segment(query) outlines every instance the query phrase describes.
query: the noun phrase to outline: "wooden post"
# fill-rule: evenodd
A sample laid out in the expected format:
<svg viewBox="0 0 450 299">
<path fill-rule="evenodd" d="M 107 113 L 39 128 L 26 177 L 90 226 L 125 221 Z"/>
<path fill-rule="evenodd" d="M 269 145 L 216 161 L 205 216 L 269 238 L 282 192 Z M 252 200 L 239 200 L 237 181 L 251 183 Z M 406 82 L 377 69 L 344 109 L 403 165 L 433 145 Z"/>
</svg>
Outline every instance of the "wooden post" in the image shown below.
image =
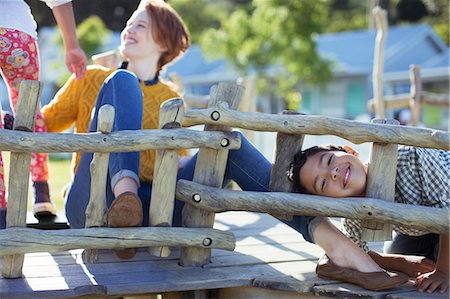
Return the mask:
<svg viewBox="0 0 450 299">
<path fill-rule="evenodd" d="M 228 150 L 214 150 L 203 148 L 199 150 L 193 181 L 202 184 L 217 187 L 222 187 L 226 165 L 228 157 Z M 211 107 L 215 106 L 219 101 L 227 102 L 231 109 L 237 109 L 244 93 L 244 88 L 238 85 L 229 83 L 219 83 L 216 90 L 211 87 L 211 101 L 209 105 Z M 183 225 L 187 227 L 212 227 L 214 223 L 214 213 L 199 209 L 188 204 L 184 206 L 182 214 Z M 201 266 L 210 262 L 211 256 L 211 249 L 183 248 L 181 250 L 180 264 L 184 266 Z M 226 127 L 218 125 L 206 125 L 204 130 L 220 130 L 229 131 L 230 129 Z M 220 113 L 215 110 L 210 115 L 211 119 L 218 121 L 220 118 Z M 229 141 L 224 139 L 224 145 Z"/>
<path fill-rule="evenodd" d="M 270 191 L 279 192 L 292 192 L 293 185 L 286 174 L 290 167 L 290 165 L 293 161 L 293 158 L 296 153 L 301 150 L 304 139 L 304 135 L 297 134 L 277 133 L 275 150 L 274 163 L 272 167 L 269 187 Z M 272 215 L 278 218 L 288 220 L 292 219 L 292 214 L 287 213 L 282 215 Z M 292 111 L 283 111 L 282 115 L 297 115 L 301 113 Z"/>
<path fill-rule="evenodd" d="M 369 156 L 368 173 L 367 179 L 366 196 L 369 197 L 383 199 L 394 202 L 397 163 L 398 149 L 396 144 L 388 144 L 372 143 Z M 362 222 L 362 239 L 368 241 L 383 241 L 392 239 L 392 225 L 380 222 L 366 220 Z M 400 123 L 396 120 L 373 119 L 372 123 L 395 125 Z"/>
<path fill-rule="evenodd" d="M 256 77 L 252 76 L 246 76 L 248 77 L 238 79 L 237 84 L 244 86 L 245 90 L 243 98 L 239 106 L 238 110 L 242 112 L 257 112 L 256 105 L 257 98 L 256 81 Z M 242 132 L 250 142 L 255 142 L 255 131 L 251 130 L 242 130 Z"/>
<path fill-rule="evenodd" d="M 411 112 L 411 126 L 417 126 L 419 122 L 420 118 L 421 105 L 422 85 L 420 73 L 420 67 L 417 65 L 410 65 L 410 83 L 411 81 L 410 92 L 411 96 L 410 100 L 409 105 Z"/>
<path fill-rule="evenodd" d="M 375 102 L 375 111 L 376 117 L 383 118 L 385 117 L 385 112 L 383 100 L 384 95 L 383 90 L 383 80 L 382 78 L 384 70 L 384 50 L 385 42 L 387 38 L 387 31 L 388 27 L 387 18 L 387 12 L 378 6 L 373 9 L 373 13 L 377 30 L 376 40 L 375 45 L 374 60 L 373 71 L 373 90 Z"/>
<path fill-rule="evenodd" d="M 8 192 L 7 223 L 7 227 L 26 227 L 26 220 L 29 180 L 29 176 L 31 157 L 31 153 L 26 153 L 12 152 L 10 156 L 10 174 Z M 25 80 L 20 83 L 18 103 L 15 117 L 14 130 L 26 131 L 33 132 L 36 114 L 39 104 L 43 84 L 38 81 L 31 81 Z M 16 255 L 5 256 L 3 262 L 3 268 L 2 275 L 6 278 L 17 278 L 22 276 L 22 271 L 24 259 L 24 254 L 14 254 Z"/>
<path fill-rule="evenodd" d="M 106 188 L 108 167 L 110 152 L 102 153 L 95 152 L 93 158 L 90 164 L 91 182 L 90 199 L 86 211 L 86 221 L 85 226 L 86 228 L 93 227 L 102 227 L 106 223 L 105 219 L 106 209 Z M 106 134 L 111 133 L 114 121 L 115 111 L 113 106 L 109 105 L 104 105 L 99 109 L 98 116 L 97 131 Z M 92 263 L 98 260 L 97 250 L 93 249 L 87 249 L 85 255 L 86 261 Z"/>
<path fill-rule="evenodd" d="M 178 150 L 157 150 L 156 155 L 149 213 L 149 226 L 171 226 L 172 222 L 175 196 L 175 190 L 178 167 Z M 159 120 L 159 128 L 163 129 L 180 128 L 184 112 L 183 107 L 183 101 L 178 98 L 165 101 L 161 104 Z M 163 257 L 167 257 L 171 254 L 169 247 L 150 247 L 149 252 L 153 255 Z"/>
</svg>

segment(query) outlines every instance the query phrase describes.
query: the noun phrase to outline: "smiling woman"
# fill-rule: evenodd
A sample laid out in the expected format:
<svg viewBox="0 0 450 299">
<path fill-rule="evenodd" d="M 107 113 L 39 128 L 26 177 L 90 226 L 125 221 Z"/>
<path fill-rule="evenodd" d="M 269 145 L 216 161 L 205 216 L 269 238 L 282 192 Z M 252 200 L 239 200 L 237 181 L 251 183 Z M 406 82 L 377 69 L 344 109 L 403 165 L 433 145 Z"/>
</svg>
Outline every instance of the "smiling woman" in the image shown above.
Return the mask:
<svg viewBox="0 0 450 299">
<path fill-rule="evenodd" d="M 99 108 L 103 105 L 110 104 L 115 108 L 115 119 L 112 131 L 148 129 L 157 129 L 159 120 L 159 106 L 165 101 L 179 96 L 170 84 L 160 80 L 159 73 L 164 66 L 186 51 L 190 43 L 189 34 L 183 22 L 176 12 L 166 2 L 159 0 L 145 0 L 133 14 L 121 34 L 120 52 L 124 60 L 120 69 L 109 69 L 99 66 L 89 66 L 84 78 L 80 80 L 69 79 L 51 102 L 42 109 L 49 132 L 60 132 L 75 124 L 75 132 L 80 133 L 97 131 L 97 120 Z M 111 215 L 119 215 L 114 220 L 109 217 L 114 226 L 129 226 L 127 220 L 131 210 L 138 220 L 144 211 L 148 211 L 155 156 L 155 150 L 139 152 L 113 153 L 110 158 L 107 188 L 107 203 Z M 76 153 L 72 162 L 74 176 L 66 196 L 66 214 L 71 227 L 85 227 L 85 211 L 89 200 L 90 178 L 89 165 L 92 159 L 92 153 Z M 114 209 L 123 206 L 114 199 L 122 199 L 127 202 L 127 209 Z M 148 224 L 148 215 L 144 212 L 143 223 Z M 121 217 L 121 213 L 126 213 L 126 217 Z M 90 112 L 95 111 L 92 119 Z M 125 219 L 122 223 L 116 219 Z M 120 196 L 127 193 L 126 197 Z"/>
</svg>

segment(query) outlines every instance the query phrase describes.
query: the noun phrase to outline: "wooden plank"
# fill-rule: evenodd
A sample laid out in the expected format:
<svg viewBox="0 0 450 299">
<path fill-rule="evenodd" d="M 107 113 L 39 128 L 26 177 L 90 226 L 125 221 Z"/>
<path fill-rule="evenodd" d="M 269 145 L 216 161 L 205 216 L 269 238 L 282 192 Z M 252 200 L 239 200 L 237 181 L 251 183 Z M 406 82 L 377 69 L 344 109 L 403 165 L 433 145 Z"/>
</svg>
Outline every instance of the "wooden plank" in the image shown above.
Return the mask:
<svg viewBox="0 0 450 299">
<path fill-rule="evenodd" d="M 261 192 L 226 190 L 202 185 L 186 180 L 178 180 L 176 195 L 179 200 L 190 202 L 194 193 L 201 197 L 201 201 L 194 204 L 200 208 L 216 212 L 227 211 L 248 211 L 272 213 L 282 213 L 287 210 L 300 215 L 342 217 L 363 220 L 370 218 L 374 220 L 387 221 L 391 223 L 410 226 L 420 230 L 438 233 L 445 233 L 449 232 L 448 212 L 444 209 L 390 202 L 385 200 L 367 197 L 332 198 L 305 194 L 277 192 Z"/>
<path fill-rule="evenodd" d="M 269 188 L 270 191 L 285 192 L 293 192 L 293 183 L 289 179 L 287 175 L 294 156 L 302 148 L 304 137 L 304 135 L 300 135 L 281 133 L 277 133 L 276 142 L 274 163 L 272 167 Z M 291 220 L 293 215 L 291 215 L 287 209 L 286 214 L 273 215 L 282 219 Z M 301 113 L 289 111 L 283 111 L 283 115 L 297 115 Z"/>
<path fill-rule="evenodd" d="M 178 150 L 157 150 L 154 171 L 149 212 L 149 226 L 172 226 L 172 222 L 175 199 L 175 190 L 178 167 Z M 180 128 L 183 116 L 183 101 L 178 98 L 165 101 L 161 105 L 159 119 L 159 129 L 165 129 Z M 150 247 L 149 250 L 153 255 L 158 256 L 166 257 L 170 255 L 170 251 L 168 247 Z"/>
<path fill-rule="evenodd" d="M 412 281 L 402 286 L 382 291 L 372 291 L 364 289 L 355 285 L 350 284 L 346 283 L 330 284 L 325 284 L 313 287 L 313 293 L 317 296 L 331 297 L 340 298 L 365 298 L 382 299 L 386 298 L 386 296 L 398 293 L 403 293 L 414 290 L 414 288 L 412 285 Z"/>
<path fill-rule="evenodd" d="M 408 292 L 403 292 L 395 293 L 387 295 L 386 299 L 422 299 L 426 298 L 431 299 L 446 299 L 450 298 L 449 294 L 450 296 L 449 290 L 442 294 L 436 291 L 435 292 L 430 294 L 428 293 L 421 293 L 415 290 Z"/>
<path fill-rule="evenodd" d="M 240 298 L 251 299 L 274 299 L 272 298 L 281 299 L 292 299 L 296 298 L 307 299 L 316 299 L 316 297 L 310 293 L 299 293 L 291 291 L 283 291 L 275 290 L 267 288 L 262 288 L 259 286 L 255 287 L 244 287 L 232 288 L 218 289 L 213 298 L 218 299 Z"/>
<path fill-rule="evenodd" d="M 107 208 L 106 203 L 106 190 L 109 159 L 110 153 L 94 153 L 93 158 L 90 164 L 91 186 L 89 202 L 86 209 L 86 221 L 85 226 L 86 228 L 95 227 L 103 227 L 106 223 L 106 212 Z M 115 111 L 114 107 L 110 105 L 103 105 L 98 112 L 97 132 L 104 134 L 107 134 L 111 133 L 114 121 Z M 97 258 L 97 251 L 94 249 L 87 249 L 85 253 L 86 261 L 89 262 L 95 262 Z"/>
<path fill-rule="evenodd" d="M 386 144 L 372 143 L 370 148 L 367 179 L 366 196 L 375 198 L 384 199 L 393 203 L 395 195 L 395 188 L 398 152 L 398 144 Z M 392 224 L 369 220 L 363 220 L 361 238 L 368 241 L 384 241 L 392 239 Z M 397 125 L 400 123 L 396 120 L 375 119 L 371 121 L 375 123 L 391 125 Z M 370 212 L 368 216 L 372 216 Z"/>
<path fill-rule="evenodd" d="M 107 136 L 95 132 L 82 134 L 74 133 L 56 133 L 36 134 L 29 132 L 25 132 L 6 130 L 1 131 L 0 146 L 0 151 L 35 152 L 45 152 L 49 153 L 70 152 L 125 152 L 142 151 L 152 149 L 184 149 L 197 148 L 201 147 L 215 149 L 238 149 L 240 146 L 240 137 L 237 133 L 229 132 L 209 132 L 179 128 L 171 130 L 155 130 L 151 129 L 141 130 L 133 130 L 132 134 L 127 130 L 113 132 Z M 224 139 L 228 140 L 227 144 L 222 143 Z"/>
<path fill-rule="evenodd" d="M 6 222 L 6 227 L 26 227 L 26 222 L 27 205 L 28 195 L 29 173 L 31 158 L 31 153 L 25 153 L 11 152 L 10 159 L 10 174 L 8 190 L 8 210 Z M 14 130 L 33 132 L 36 113 L 39 106 L 39 102 L 42 89 L 42 82 L 25 80 L 21 82 L 19 90 L 19 96 L 15 118 L 14 126 Z M 24 257 L 21 253 L 4 257 L 2 272 L 3 277 L 12 278 L 16 278 L 21 276 Z"/>
<path fill-rule="evenodd" d="M 226 232 L 208 228 L 153 227 L 123 228 L 94 228 L 59 230 L 40 231 L 39 233 L 33 229 L 16 227 L 0 230 L 0 255 L 6 255 L 14 253 L 43 252 L 41 251 L 53 252 L 81 248 L 100 249 L 117 248 L 119 245 L 124 248 L 130 248 L 150 246 L 189 246 L 201 248 L 219 248 L 227 250 L 234 250 L 235 246 L 235 240 L 234 235 L 230 232 Z"/>
<path fill-rule="evenodd" d="M 216 150 L 201 148 L 198 153 L 197 161 L 194 173 L 193 181 L 203 184 L 216 187 L 222 187 L 226 165 L 228 157 L 228 149 Z M 212 91 L 210 106 L 214 107 L 216 103 L 223 102 L 228 104 L 231 109 L 236 109 L 241 101 L 244 91 L 243 87 L 235 84 L 219 83 L 217 87 L 217 92 Z M 192 206 L 188 204 L 183 207 L 182 217 L 183 225 L 189 227 L 212 227 L 214 223 L 214 213 L 209 212 Z M 180 261 L 181 265 L 188 266 L 201 266 L 209 263 L 211 257 L 211 253 L 209 249 L 187 248 L 182 248 Z M 228 131 L 231 129 L 218 125 L 205 125 L 205 131 Z M 221 118 L 219 111 L 213 111 L 210 117 L 217 121 Z"/>
<path fill-rule="evenodd" d="M 386 10 L 382 9 L 378 6 L 373 9 L 372 13 L 374 17 L 375 23 L 377 30 L 374 53 L 373 72 L 372 76 L 373 86 L 373 90 L 375 102 L 375 113 L 377 117 L 381 118 L 385 118 L 385 111 L 383 101 L 384 94 L 383 91 L 383 84 L 384 62 L 384 49 L 387 37 L 388 31 L 387 13 Z"/>
<path fill-rule="evenodd" d="M 450 133 L 446 131 L 424 128 L 418 128 L 406 126 L 386 126 L 330 117 L 311 115 L 278 115 L 267 113 L 260 113 L 240 112 L 229 109 L 227 105 L 219 103 L 217 107 L 205 109 L 186 110 L 183 123 L 183 126 L 189 126 L 203 124 L 213 124 L 217 122 L 211 119 L 211 113 L 217 110 L 220 114 L 220 123 L 227 126 L 257 131 L 276 132 L 295 134 L 322 135 L 332 135 L 343 138 L 353 143 L 358 144 L 367 142 L 394 143 L 429 148 L 433 148 L 450 150 Z"/>
<path fill-rule="evenodd" d="M 411 97 L 409 106 L 411 111 L 411 125 L 416 127 L 419 123 L 420 119 L 421 104 L 422 84 L 420 73 L 420 66 L 416 65 L 410 65 L 410 80 L 411 84 L 410 89 Z"/>
<path fill-rule="evenodd" d="M 63 297 L 68 295 L 73 297 L 73 290 L 85 289 L 92 286 L 98 285 L 106 289 L 106 294 L 111 295 L 136 294 L 205 289 L 239 286 L 250 286 L 255 278 L 273 276 L 279 277 L 285 275 L 285 272 L 297 272 L 300 283 L 306 282 L 305 275 L 297 271 L 306 263 L 297 263 L 293 265 L 286 263 L 278 263 L 273 267 L 269 265 L 254 265 L 239 267 L 225 267 L 205 269 L 178 266 L 177 261 L 160 263 L 161 268 L 156 271 L 149 266 L 145 272 L 137 271 L 132 271 L 133 265 L 126 263 L 120 264 L 131 268 L 127 275 L 120 273 L 98 273 L 106 267 L 96 264 L 87 265 L 90 271 L 83 276 L 77 275 L 64 275 L 64 279 L 60 282 L 56 279 L 52 279 L 52 283 L 48 285 L 49 279 L 44 277 L 40 278 L 28 278 L 17 280 L 0 280 L 0 286 L 2 296 L 17 296 L 17 294 L 24 294 L 32 288 L 39 288 L 45 298 Z M 178 269 L 172 270 L 163 268 L 168 267 Z M 29 288 L 22 288 L 26 284 Z M 309 264 L 315 266 L 315 262 Z"/>
</svg>

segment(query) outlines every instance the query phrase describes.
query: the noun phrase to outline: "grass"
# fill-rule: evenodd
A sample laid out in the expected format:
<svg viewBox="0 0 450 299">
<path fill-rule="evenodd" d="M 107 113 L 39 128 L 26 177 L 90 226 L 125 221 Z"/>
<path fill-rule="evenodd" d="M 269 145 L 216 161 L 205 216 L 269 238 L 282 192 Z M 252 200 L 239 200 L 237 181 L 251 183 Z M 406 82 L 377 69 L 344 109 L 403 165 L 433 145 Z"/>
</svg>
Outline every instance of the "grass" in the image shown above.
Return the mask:
<svg viewBox="0 0 450 299">
<path fill-rule="evenodd" d="M 49 178 L 50 196 L 58 211 L 64 210 L 64 206 L 63 191 L 66 185 L 71 181 L 70 166 L 70 160 L 65 159 L 53 158 L 50 156 L 48 165 L 49 169 Z M 5 181 L 8 191 L 10 153 L 8 152 L 2 152 L 5 168 Z M 32 200 L 33 194 L 31 180 L 30 180 L 28 196 L 28 211 L 32 211 Z"/>
</svg>

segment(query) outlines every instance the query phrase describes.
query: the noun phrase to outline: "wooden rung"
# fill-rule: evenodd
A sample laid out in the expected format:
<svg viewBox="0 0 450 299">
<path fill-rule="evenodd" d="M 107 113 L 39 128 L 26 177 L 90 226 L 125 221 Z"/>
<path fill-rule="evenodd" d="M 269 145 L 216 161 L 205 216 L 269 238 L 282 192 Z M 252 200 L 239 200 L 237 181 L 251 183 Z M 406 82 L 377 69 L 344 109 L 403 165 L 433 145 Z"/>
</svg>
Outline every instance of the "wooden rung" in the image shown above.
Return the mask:
<svg viewBox="0 0 450 299">
<path fill-rule="evenodd" d="M 232 251 L 235 247 L 235 238 L 233 233 L 209 228 L 154 227 L 100 228 L 93 228 L 37 231 L 36 229 L 15 227 L 5 229 L 0 231 L 0 255 L 5 255 L 13 253 L 54 252 L 83 248 L 100 249 L 108 249 L 120 247 L 127 248 L 132 248 L 164 245 L 177 247 L 182 246 L 192 246 L 200 248 L 214 248 Z"/>
<path fill-rule="evenodd" d="M 397 144 L 386 144 L 372 143 L 369 156 L 368 172 L 367 179 L 366 196 L 368 197 L 384 199 L 390 201 L 394 201 L 398 148 Z M 370 215 L 367 215 L 368 220 L 362 220 L 362 239 L 370 242 L 373 241 L 383 241 L 392 239 L 392 226 L 393 225 L 370 220 Z M 382 124 L 397 125 L 400 123 L 396 120 L 374 119 L 371 123 Z"/>
</svg>

